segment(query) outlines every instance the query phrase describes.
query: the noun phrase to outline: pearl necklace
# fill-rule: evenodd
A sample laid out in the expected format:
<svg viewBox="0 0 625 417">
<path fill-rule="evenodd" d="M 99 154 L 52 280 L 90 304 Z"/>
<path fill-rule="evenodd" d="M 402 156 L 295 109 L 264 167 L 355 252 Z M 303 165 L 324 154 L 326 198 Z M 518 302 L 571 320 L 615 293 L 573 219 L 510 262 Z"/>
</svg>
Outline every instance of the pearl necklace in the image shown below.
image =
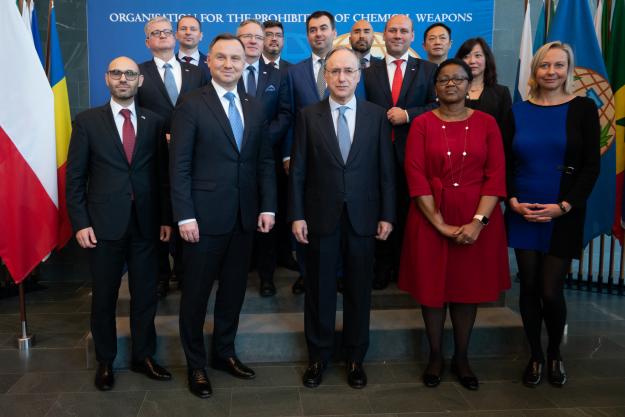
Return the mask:
<svg viewBox="0 0 625 417">
<path fill-rule="evenodd" d="M 453 187 L 459 187 L 463 176 L 463 170 L 465 159 L 467 155 L 467 142 L 469 126 L 468 125 L 468 117 L 465 123 L 464 145 L 462 153 L 462 157 L 457 179 L 454 174 L 454 168 L 451 156 L 452 156 L 446 132 L 446 125 L 442 124 L 441 126 L 447 149 L 446 155 L 449 161 L 450 167 L 450 174 Z"/>
</svg>

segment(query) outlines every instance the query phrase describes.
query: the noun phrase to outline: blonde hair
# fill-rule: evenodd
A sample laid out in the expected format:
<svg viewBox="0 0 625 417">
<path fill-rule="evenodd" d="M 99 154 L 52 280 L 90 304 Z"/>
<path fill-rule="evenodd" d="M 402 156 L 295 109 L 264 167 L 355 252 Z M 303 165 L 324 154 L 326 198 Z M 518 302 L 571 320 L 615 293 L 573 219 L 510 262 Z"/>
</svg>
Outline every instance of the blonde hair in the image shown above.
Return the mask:
<svg viewBox="0 0 625 417">
<path fill-rule="evenodd" d="M 528 81 L 528 84 L 530 88 L 529 95 L 531 97 L 536 97 L 540 89 L 540 87 L 536 80 L 536 73 L 539 66 L 548 52 L 553 49 L 559 49 L 565 52 L 568 59 L 567 76 L 563 86 L 564 92 L 567 94 L 572 94 L 573 90 L 575 64 L 574 63 L 574 55 L 572 49 L 568 44 L 558 41 L 554 41 L 545 44 L 537 50 L 532 60 L 530 77 Z"/>
<path fill-rule="evenodd" d="M 173 27 L 170 20 L 163 16 L 156 16 L 148 21 L 145 25 L 144 27 L 144 31 L 147 39 L 148 37 L 149 39 L 150 31 L 149 29 L 152 24 L 162 22 L 168 22 L 173 31 Z"/>
</svg>

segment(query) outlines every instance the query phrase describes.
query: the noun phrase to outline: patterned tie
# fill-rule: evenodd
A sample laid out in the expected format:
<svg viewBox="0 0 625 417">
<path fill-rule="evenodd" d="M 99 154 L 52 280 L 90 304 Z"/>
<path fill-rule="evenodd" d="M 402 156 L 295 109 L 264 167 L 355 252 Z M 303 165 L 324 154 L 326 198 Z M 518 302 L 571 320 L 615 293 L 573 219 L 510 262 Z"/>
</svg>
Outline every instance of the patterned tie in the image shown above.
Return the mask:
<svg viewBox="0 0 625 417">
<path fill-rule="evenodd" d="M 132 162 L 132 158 L 136 140 L 136 134 L 132 123 L 131 116 L 131 111 L 128 109 L 123 109 L 119 112 L 124 118 L 122 129 L 122 139 L 124 151 L 129 164 Z"/>
<path fill-rule="evenodd" d="M 338 142 L 341 153 L 344 163 L 346 163 L 348 158 L 349 152 L 351 147 L 351 143 L 350 132 L 347 119 L 345 113 L 349 108 L 347 105 L 338 107 L 339 114 L 337 124 L 337 134 Z"/>
<path fill-rule="evenodd" d="M 326 83 L 324 77 L 324 65 L 325 59 L 321 58 L 318 61 L 318 62 L 320 66 L 319 70 L 317 74 L 316 85 L 317 91 L 320 99 L 323 99 L 325 97 L 326 89 Z"/>
<path fill-rule="evenodd" d="M 192 64 L 191 63 L 193 59 L 193 58 L 189 56 L 185 56 L 181 59 L 188 64 Z"/>
<path fill-rule="evenodd" d="M 243 137 L 243 123 L 239 112 L 236 106 L 235 101 L 236 97 L 234 93 L 228 91 L 224 96 L 229 102 L 228 114 L 228 118 L 230 122 L 231 127 L 238 149 L 241 150 L 242 141 Z"/>
<path fill-rule="evenodd" d="M 396 67 L 392 83 L 392 95 L 393 105 L 396 105 L 399 98 L 403 80 L 402 69 L 401 71 L 401 66 L 404 61 L 403 59 L 398 59 L 392 62 L 396 65 Z"/>
<path fill-rule="evenodd" d="M 168 63 L 163 65 L 164 70 L 164 82 L 167 92 L 172 104 L 176 104 L 178 96 L 178 91 L 174 76 L 171 70 L 172 65 Z"/>
<path fill-rule="evenodd" d="M 361 67 L 362 68 L 364 69 L 369 67 L 369 60 L 367 58 L 364 57 L 360 59 Z"/>
<path fill-rule="evenodd" d="M 248 72 L 247 81 L 247 94 L 252 96 L 256 96 L 256 88 L 257 90 L 255 75 L 255 67 L 251 65 L 250 64 L 247 68 Z"/>
</svg>

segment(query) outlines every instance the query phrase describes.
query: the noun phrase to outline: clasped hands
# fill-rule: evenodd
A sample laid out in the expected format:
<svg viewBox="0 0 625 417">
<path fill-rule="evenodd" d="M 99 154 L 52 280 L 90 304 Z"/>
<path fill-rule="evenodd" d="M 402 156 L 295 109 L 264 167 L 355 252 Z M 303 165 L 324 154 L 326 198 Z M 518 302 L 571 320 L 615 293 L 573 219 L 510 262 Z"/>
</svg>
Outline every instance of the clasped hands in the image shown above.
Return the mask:
<svg viewBox="0 0 625 417">
<path fill-rule="evenodd" d="M 525 203 L 520 203 L 517 198 L 514 197 L 510 199 L 509 204 L 511 209 L 518 214 L 523 216 L 526 221 L 531 222 L 549 222 L 553 219 L 558 217 L 564 214 L 558 204 Z M 570 207 L 568 203 L 562 203 Z"/>
<path fill-rule="evenodd" d="M 482 223 L 474 219 L 472 222 L 461 226 L 456 226 L 445 224 L 438 226 L 437 229 L 442 235 L 452 240 L 457 244 L 468 245 L 475 243 L 483 227 Z"/>
</svg>

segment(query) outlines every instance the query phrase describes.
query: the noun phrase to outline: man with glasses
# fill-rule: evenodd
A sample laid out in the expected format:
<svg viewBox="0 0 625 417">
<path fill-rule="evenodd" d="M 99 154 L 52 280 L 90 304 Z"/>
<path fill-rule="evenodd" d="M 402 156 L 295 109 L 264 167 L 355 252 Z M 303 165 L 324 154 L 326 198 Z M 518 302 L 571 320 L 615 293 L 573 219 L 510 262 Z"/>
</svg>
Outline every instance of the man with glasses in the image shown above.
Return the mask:
<svg viewBox="0 0 625 417">
<path fill-rule="evenodd" d="M 376 260 L 374 289 L 384 289 L 398 272 L 403 236 L 403 228 L 409 205 L 409 197 L 404 172 L 404 159 L 406 143 L 411 121 L 418 115 L 433 108 L 435 104 L 434 81 L 434 73 L 437 67 L 432 63 L 410 56 L 408 51 L 414 39 L 413 21 L 406 15 L 395 15 L 387 21 L 383 35 L 387 54 L 382 62 L 372 62 L 371 66 L 364 71 L 365 89 L 369 100 L 387 109 L 387 117 L 392 126 L 392 132 L 388 139 L 394 144 L 397 176 L 397 224 L 396 231 L 389 240 L 376 242 Z"/>
<path fill-rule="evenodd" d="M 180 62 L 174 57 L 175 39 L 171 23 L 166 17 L 158 16 L 147 22 L 144 28 L 146 38 L 145 43 L 147 48 L 151 51 L 153 58 L 139 65 L 140 71 L 143 76 L 144 80 L 137 93 L 137 104 L 158 114 L 165 119 L 165 131 L 169 142 L 171 118 L 175 105 L 180 102 L 184 94 L 206 84 L 206 80 L 202 72 L 197 66 Z M 165 297 L 169 290 L 169 283 L 171 272 L 169 258 L 169 245 L 164 244 L 159 247 L 159 278 L 158 293 L 160 297 Z"/>
<path fill-rule="evenodd" d="M 199 51 L 198 47 L 203 38 L 203 34 L 201 30 L 201 22 L 195 16 L 187 15 L 180 18 L 177 23 L 176 38 L 179 44 L 179 49 L 176 55 L 177 61 L 187 63 L 199 67 L 203 72 L 206 79 L 210 79 L 210 72 L 206 63 L 206 55 Z"/>
<path fill-rule="evenodd" d="M 91 327 L 98 364 L 95 379 L 96 388 L 103 391 L 112 389 L 114 385 L 113 365 L 117 350 L 115 311 L 124 263 L 128 265 L 128 283 L 131 295 L 130 314 L 130 326 L 132 338 L 132 370 L 157 380 L 170 380 L 172 375 L 154 361 L 156 338 L 154 322 L 157 305 L 157 283 L 158 271 L 157 242 L 168 242 L 171 231 L 171 214 L 167 170 L 167 146 L 164 134 L 164 120 L 153 112 L 139 106 L 133 99 L 144 79 L 136 63 L 129 58 L 119 57 L 110 63 L 105 78 L 111 97 L 110 103 L 78 114 L 74 122 L 67 160 L 67 207 L 78 244 L 89 251 L 92 283 Z"/>
<path fill-rule="evenodd" d="M 274 20 L 268 20 L 263 23 L 265 34 L 265 38 L 262 55 L 264 63 L 280 70 L 285 70 L 292 64 L 289 62 L 281 58 L 281 53 L 284 46 L 284 29 L 281 22 Z"/>
<path fill-rule="evenodd" d="M 261 57 L 265 36 L 264 28 L 261 23 L 255 20 L 244 20 L 237 29 L 237 36 L 243 44 L 245 49 L 245 64 L 242 76 L 238 84 L 239 91 L 244 92 L 249 96 L 253 96 L 262 106 L 271 144 L 275 151 L 274 153 L 281 168 L 280 147 L 283 138 L 289 129 L 292 118 L 290 112 L 290 97 L 285 73 L 265 63 Z M 276 289 L 273 278 L 277 262 L 277 233 L 282 232 L 285 226 L 283 213 L 286 203 L 285 185 L 280 196 L 283 203 L 278 212 L 281 227 L 268 233 L 256 233 L 255 240 L 255 262 L 260 280 L 260 296 L 269 297 L 276 294 Z"/>
<path fill-rule="evenodd" d="M 305 313 L 305 332 L 309 355 L 309 365 L 303 376 L 303 385 L 313 388 L 319 385 L 327 362 L 332 358 L 334 350 L 336 306 L 336 267 L 341 259 L 344 269 L 342 345 L 346 359 L 348 384 L 354 388 L 365 388 L 368 378 L 362 366 L 369 342 L 369 324 L 374 247 L 375 239 L 386 240 L 393 229 L 395 218 L 395 167 L 392 144 L 389 140 L 390 126 L 384 109 L 372 103 L 356 98 L 355 91 L 361 76 L 359 56 L 352 50 L 345 47 L 338 47 L 327 55 L 323 71 L 330 95 L 325 99 L 302 110 L 296 121 L 289 182 L 289 220 L 293 222 L 292 230 L 298 242 L 306 246 Z"/>
</svg>

